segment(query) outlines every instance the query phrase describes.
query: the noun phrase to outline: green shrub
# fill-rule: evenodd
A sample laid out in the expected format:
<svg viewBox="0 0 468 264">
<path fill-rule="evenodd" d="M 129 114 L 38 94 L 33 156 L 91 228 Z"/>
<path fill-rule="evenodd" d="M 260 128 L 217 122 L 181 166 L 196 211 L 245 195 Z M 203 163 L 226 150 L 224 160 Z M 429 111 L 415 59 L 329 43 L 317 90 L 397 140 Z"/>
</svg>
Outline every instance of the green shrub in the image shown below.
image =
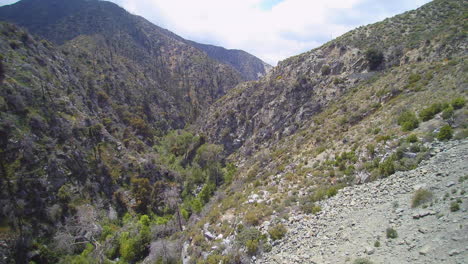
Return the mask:
<svg viewBox="0 0 468 264">
<path fill-rule="evenodd" d="M 378 68 L 378 66 L 380 66 L 384 59 L 383 53 L 380 51 L 374 48 L 373 48 L 366 50 L 365 55 L 366 59 L 369 65 L 369 69 L 372 70 L 374 70 Z"/>
<path fill-rule="evenodd" d="M 401 126 L 403 131 L 410 131 L 418 127 L 419 123 L 419 121 L 413 111 L 407 110 L 400 114 L 400 115 L 397 120 L 398 125 L 400 125 Z"/>
<path fill-rule="evenodd" d="M 423 204 L 432 200 L 433 196 L 432 192 L 429 191 L 424 189 L 418 189 L 414 194 L 412 198 L 411 207 L 414 208 L 419 206 Z"/>
<path fill-rule="evenodd" d="M 453 212 L 459 211 L 460 209 L 459 203 L 456 202 L 452 202 L 450 206 L 450 211 Z"/>
<path fill-rule="evenodd" d="M 355 264 L 373 264 L 373 262 L 368 259 L 364 258 L 357 258 L 359 259 L 354 259 L 356 260 L 352 263 Z"/>
<path fill-rule="evenodd" d="M 386 231 L 386 237 L 390 239 L 394 239 L 398 237 L 398 234 L 396 230 L 392 228 L 387 228 Z"/>
<path fill-rule="evenodd" d="M 315 214 L 321 211 L 321 207 L 312 202 L 308 201 L 304 203 L 301 206 L 302 211 L 307 214 Z"/>
<path fill-rule="evenodd" d="M 260 223 L 260 213 L 256 210 L 252 210 L 248 212 L 245 215 L 244 219 L 247 224 L 256 226 L 257 225 Z"/>
<path fill-rule="evenodd" d="M 451 139 L 453 135 L 453 131 L 450 125 L 446 125 L 442 127 L 437 135 L 437 139 L 441 141 L 447 140 Z"/>
<path fill-rule="evenodd" d="M 454 109 L 459 109 L 463 107 L 466 103 L 466 102 L 465 98 L 461 97 L 456 97 L 458 98 L 453 99 L 450 104 L 451 104 Z"/>
<path fill-rule="evenodd" d="M 380 247 L 381 245 L 380 241 L 376 240 L 378 241 L 375 241 L 374 246 L 375 247 Z"/>
<path fill-rule="evenodd" d="M 391 175 L 395 172 L 395 168 L 393 159 L 389 158 L 383 162 L 379 164 L 379 171 L 381 176 L 385 177 Z"/>
<path fill-rule="evenodd" d="M 281 224 L 279 224 L 269 229 L 268 232 L 270 236 L 270 237 L 273 241 L 278 240 L 284 237 L 287 232 L 287 229 Z"/>
<path fill-rule="evenodd" d="M 409 135 L 406 139 L 407 141 L 408 142 L 413 143 L 418 142 L 418 137 L 414 134 Z"/>
<path fill-rule="evenodd" d="M 251 256 L 255 255 L 258 251 L 259 241 L 257 240 L 248 240 L 246 243 L 247 254 L 251 255 Z"/>
<path fill-rule="evenodd" d="M 331 71 L 330 66 L 328 65 L 323 65 L 321 69 L 321 74 L 324 76 L 329 75 Z"/>
<path fill-rule="evenodd" d="M 434 116 L 442 111 L 442 104 L 438 103 L 435 103 L 430 106 L 431 107 L 424 108 L 424 109 L 420 111 L 419 116 L 423 121 L 427 121 L 433 118 Z"/>
<path fill-rule="evenodd" d="M 408 79 L 409 84 L 411 85 L 417 82 L 422 78 L 420 74 L 411 74 Z"/>
<path fill-rule="evenodd" d="M 445 108 L 442 113 L 442 118 L 445 120 L 452 118 L 454 113 L 454 108 L 452 106 L 448 106 L 450 107 Z"/>
</svg>

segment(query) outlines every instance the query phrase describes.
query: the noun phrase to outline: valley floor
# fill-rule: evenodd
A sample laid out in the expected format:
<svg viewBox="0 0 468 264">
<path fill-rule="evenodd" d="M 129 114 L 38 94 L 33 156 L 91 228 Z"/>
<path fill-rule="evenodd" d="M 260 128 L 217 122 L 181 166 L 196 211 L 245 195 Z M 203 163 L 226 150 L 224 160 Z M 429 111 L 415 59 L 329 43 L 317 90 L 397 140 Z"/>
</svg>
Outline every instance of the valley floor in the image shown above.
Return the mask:
<svg viewBox="0 0 468 264">
<path fill-rule="evenodd" d="M 347 187 L 339 191 L 337 195 L 321 203 L 322 211 L 316 215 L 305 215 L 301 213 L 292 216 L 284 223 L 288 229 L 286 237 L 276 244 L 271 251 L 253 262 L 258 263 L 355 263 L 356 259 L 364 258 L 376 263 L 468 263 L 468 140 L 443 143 L 436 143 L 431 158 L 423 163 L 415 170 L 397 173 L 387 178 L 361 185 Z M 412 199 L 417 189 L 424 189 L 433 193 L 433 200 L 422 206 L 411 208 Z M 386 228 L 393 228 L 397 233 L 397 238 L 387 238 Z M 459 211 L 452 208 L 459 204 Z"/>
</svg>

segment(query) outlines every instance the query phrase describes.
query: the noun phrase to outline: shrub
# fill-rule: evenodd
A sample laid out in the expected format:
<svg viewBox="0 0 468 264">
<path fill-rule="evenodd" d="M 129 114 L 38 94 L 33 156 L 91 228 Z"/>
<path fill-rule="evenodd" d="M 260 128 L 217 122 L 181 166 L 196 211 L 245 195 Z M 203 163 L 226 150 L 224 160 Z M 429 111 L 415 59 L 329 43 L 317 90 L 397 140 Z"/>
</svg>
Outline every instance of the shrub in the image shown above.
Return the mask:
<svg viewBox="0 0 468 264">
<path fill-rule="evenodd" d="M 442 127 L 437 135 L 437 139 L 441 141 L 447 140 L 451 139 L 453 135 L 453 131 L 450 125 L 446 125 Z"/>
<path fill-rule="evenodd" d="M 454 112 L 454 108 L 452 106 L 448 106 L 450 107 L 445 108 L 443 112 L 442 113 L 442 118 L 445 120 L 449 119 L 453 116 Z"/>
<path fill-rule="evenodd" d="M 383 162 L 379 164 L 379 169 L 380 175 L 385 177 L 390 175 L 394 173 L 395 172 L 395 168 L 394 164 L 393 159 L 389 158 Z"/>
<path fill-rule="evenodd" d="M 414 134 L 412 134 L 408 136 L 406 140 L 408 141 L 406 142 L 414 143 L 418 141 L 418 137 Z"/>
<path fill-rule="evenodd" d="M 324 76 L 329 75 L 331 71 L 330 66 L 328 65 L 323 65 L 321 69 L 321 74 Z"/>
<path fill-rule="evenodd" d="M 258 250 L 259 242 L 258 240 L 248 240 L 246 244 L 247 253 L 252 256 L 256 254 Z"/>
<path fill-rule="evenodd" d="M 354 264 L 373 264 L 373 262 L 368 259 L 364 258 L 360 258 L 356 259 L 353 263 Z"/>
<path fill-rule="evenodd" d="M 417 74 L 411 74 L 408 79 L 408 81 L 410 85 L 415 83 L 419 81 L 420 79 L 421 81 L 421 75 Z"/>
<path fill-rule="evenodd" d="M 442 111 L 442 104 L 438 103 L 434 103 L 429 107 L 425 108 L 419 113 L 419 117 L 424 121 L 427 121 L 433 118 L 434 116 Z"/>
<path fill-rule="evenodd" d="M 260 220 L 260 216 L 258 212 L 259 211 L 252 211 L 254 210 L 247 212 L 244 218 L 244 219 L 247 224 L 254 225 L 254 226 L 259 224 Z"/>
<path fill-rule="evenodd" d="M 456 202 L 452 202 L 450 206 L 450 211 L 453 212 L 459 211 L 460 209 L 459 203 Z"/>
<path fill-rule="evenodd" d="M 419 121 L 413 111 L 407 110 L 400 114 L 400 115 L 397 120 L 398 125 L 400 125 L 401 126 L 403 131 L 410 131 L 418 127 L 419 123 Z"/>
<path fill-rule="evenodd" d="M 429 191 L 424 189 L 418 189 L 414 194 L 412 199 L 411 206 L 413 208 L 417 207 L 424 203 L 431 201 L 433 196 L 432 192 Z"/>
<path fill-rule="evenodd" d="M 380 66 L 384 59 L 383 53 L 377 49 L 371 48 L 366 51 L 365 54 L 366 59 L 369 65 L 369 69 L 371 70 L 375 70 L 378 66 Z"/>
<path fill-rule="evenodd" d="M 458 98 L 453 99 L 450 104 L 451 104 L 454 109 L 458 109 L 462 108 L 465 104 L 466 102 L 465 98 L 461 97 L 456 97 Z"/>
<path fill-rule="evenodd" d="M 268 232 L 270 236 L 271 239 L 275 241 L 276 240 L 278 240 L 284 237 L 287 232 L 287 229 L 281 224 L 279 224 L 269 229 Z"/>
<path fill-rule="evenodd" d="M 387 228 L 386 231 L 386 237 L 390 239 L 394 239 L 398 237 L 398 234 L 396 230 L 392 228 Z"/>
</svg>

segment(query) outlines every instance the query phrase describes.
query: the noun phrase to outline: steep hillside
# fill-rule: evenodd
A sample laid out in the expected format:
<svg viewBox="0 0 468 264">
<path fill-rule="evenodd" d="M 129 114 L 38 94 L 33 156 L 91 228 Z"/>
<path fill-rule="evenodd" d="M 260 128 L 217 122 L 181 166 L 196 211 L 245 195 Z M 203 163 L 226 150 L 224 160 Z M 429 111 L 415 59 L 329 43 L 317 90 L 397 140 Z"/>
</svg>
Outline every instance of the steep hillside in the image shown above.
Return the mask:
<svg viewBox="0 0 468 264">
<path fill-rule="evenodd" d="M 218 48 L 199 47 L 108 2 L 89 0 L 24 0 L 12 6 L 0 8 L 0 16 L 13 20 L 37 35 L 30 35 L 23 27 L 0 22 L 0 263 L 209 263 L 302 262 L 311 257 L 316 261 L 333 261 L 334 252 L 345 254 L 348 241 L 322 226 L 336 227 L 345 235 L 367 229 L 366 223 L 350 223 L 342 227 L 332 218 L 348 216 L 344 203 L 358 211 L 352 220 L 375 214 L 377 220 L 386 216 L 399 217 L 389 226 L 398 229 L 398 236 L 407 237 L 416 232 L 408 218 L 413 209 L 389 211 L 389 195 L 402 204 L 411 194 L 412 186 L 427 181 L 415 207 L 431 207 L 418 216 L 426 228 L 427 221 L 437 221 L 432 211 L 446 213 L 449 199 L 454 212 L 442 220 L 459 220 L 466 207 L 463 190 L 450 191 L 445 201 L 438 199 L 446 189 L 437 186 L 438 178 L 446 186 L 463 188 L 468 130 L 467 89 L 468 85 L 467 44 L 465 24 L 468 2 L 464 0 L 437 0 L 420 8 L 375 24 L 356 29 L 316 49 L 283 61 L 259 80 L 239 84 L 244 77 L 232 65 L 238 55 L 219 55 Z M 418 241 L 388 242 L 380 250 L 366 247 L 366 254 L 374 253 L 377 260 L 388 260 L 388 254 L 408 246 L 411 252 L 401 256 L 412 260 Z M 298 250 L 316 246 L 310 240 L 318 233 L 302 233 L 306 229 L 319 229 L 337 240 L 333 245 L 324 237 L 318 236 L 317 256 L 298 255 Z M 372 238 L 384 243 L 374 221 L 370 221 L 368 231 L 358 241 L 362 246 Z M 427 262 L 435 262 L 437 241 L 431 241 L 421 254 Z M 449 257 L 460 261 L 466 252 L 457 247 L 466 238 L 457 238 L 450 243 L 458 248 Z M 350 260 L 363 255 L 359 248 L 351 246 Z M 430 204 L 430 191 L 437 199 Z M 451 225 L 446 232 L 456 232 Z"/>
<path fill-rule="evenodd" d="M 274 248 L 286 233 L 289 238 L 299 234 L 298 228 L 287 232 L 291 215 L 314 215 L 321 211 L 321 201 L 333 196 L 343 187 L 388 177 L 396 172 L 417 168 L 422 161 L 430 157 L 432 151 L 430 143 L 455 138 L 462 139 L 467 137 L 468 116 L 465 106 L 468 85 L 466 47 L 467 41 L 463 22 L 467 8 L 466 1 L 438 0 L 420 8 L 369 26 L 358 28 L 316 49 L 283 61 L 262 80 L 240 84 L 215 103 L 208 114 L 197 121 L 198 129 L 215 142 L 224 145 L 229 157 L 239 168 L 232 184 L 216 197 L 220 200 L 189 234 L 193 239 L 186 254 L 196 259 L 205 258 L 215 260 L 240 260 L 247 263 L 262 257 L 262 252 L 288 250 L 292 248 Z M 300 258 L 294 256 L 290 258 L 278 258 L 279 263 L 288 263 Z M 267 262 L 275 259 L 271 253 Z M 200 234 L 208 238 L 199 239 Z"/>
<path fill-rule="evenodd" d="M 211 45 L 202 44 L 194 42 L 191 42 L 192 45 L 204 51 L 211 57 L 230 65 L 236 69 L 244 76 L 245 80 L 256 80 L 265 75 L 272 67 L 254 56 L 244 51 L 240 50 L 229 50 L 224 48 Z"/>
<path fill-rule="evenodd" d="M 217 188 L 225 182 L 224 177 L 232 174 L 232 165 L 227 167 L 221 155 L 222 147 L 207 143 L 204 137 L 177 130 L 164 134 L 164 121 L 150 111 L 164 111 L 173 106 L 175 112 L 181 109 L 164 91 L 158 91 L 166 101 L 139 101 L 149 95 L 138 90 L 138 85 L 149 81 L 137 67 L 128 68 L 128 58 L 108 54 L 97 38 L 79 37 L 59 47 L 30 35 L 12 24 L 0 23 L 0 258 L 3 263 L 90 263 L 119 258 L 131 263 L 142 260 L 149 254 L 150 242 L 160 242 L 183 229 L 191 215 L 199 213 Z M 86 261 L 79 253 L 88 252 L 87 246 L 95 249 Z"/>
<path fill-rule="evenodd" d="M 31 32 L 60 45 L 79 36 L 85 35 L 89 36 L 98 35 L 104 36 L 107 48 L 148 67 L 157 66 L 169 67 L 173 74 L 181 74 L 180 71 L 191 68 L 197 71 L 203 70 L 202 66 L 215 63 L 201 53 L 197 52 L 193 48 L 199 49 L 206 52 L 209 57 L 224 64 L 229 69 L 217 69 L 217 72 L 229 79 L 229 74 L 233 75 L 232 68 L 245 80 L 258 79 L 258 73 L 265 75 L 265 64 L 259 59 L 243 51 L 231 51 L 220 47 L 205 45 L 186 40 L 169 31 L 156 26 L 142 18 L 130 14 L 123 9 L 110 2 L 77 0 L 66 1 L 50 0 L 41 1 L 31 0 L 24 0 L 14 4 L 0 8 L 0 19 L 14 23 L 26 28 Z M 222 94 L 227 91 L 225 86 L 211 92 Z M 194 69 L 194 64 L 201 63 L 199 67 Z M 198 87 L 199 83 L 188 83 Z M 171 76 L 180 79 L 184 76 Z M 189 81 L 195 76 L 188 76 Z M 174 56 L 178 59 L 170 59 Z M 211 85 L 208 79 L 207 85 Z"/>
<path fill-rule="evenodd" d="M 102 1 L 86 1 L 82 0 L 62 1 L 51 0 L 41 1 L 31 1 L 25 0 L 12 5 L 0 8 L 0 19 L 16 23 L 41 36 L 59 45 L 64 45 L 66 52 L 74 53 L 81 60 L 79 65 L 88 64 L 95 66 L 84 75 L 106 91 L 110 98 L 122 104 L 130 103 L 132 107 L 145 106 L 148 115 L 168 122 L 162 128 L 180 128 L 192 120 L 211 103 L 242 80 L 240 74 L 233 68 L 212 59 L 196 48 L 187 44 L 184 40 L 172 33 L 156 26 L 142 18 L 130 14 L 113 3 Z"/>
<path fill-rule="evenodd" d="M 208 115 L 200 118 L 200 131 L 206 132 L 210 138 L 225 145 L 230 152 L 240 148 L 240 153 L 248 155 L 262 144 L 276 143 L 281 139 L 294 133 L 324 109 L 352 90 L 357 89 L 368 81 L 376 80 L 392 71 L 401 69 L 406 65 L 421 65 L 445 59 L 458 59 L 466 55 L 466 35 L 463 30 L 463 24 L 466 8 L 465 1 L 436 1 L 423 7 L 369 26 L 358 28 L 321 47 L 281 62 L 264 78 L 257 82 L 245 83 L 235 88 L 233 92 L 225 96 L 214 105 Z M 398 93 L 409 93 L 410 91 L 401 84 L 387 83 L 388 89 Z M 372 100 L 382 104 L 383 97 L 388 98 L 387 94 L 376 94 Z"/>
</svg>

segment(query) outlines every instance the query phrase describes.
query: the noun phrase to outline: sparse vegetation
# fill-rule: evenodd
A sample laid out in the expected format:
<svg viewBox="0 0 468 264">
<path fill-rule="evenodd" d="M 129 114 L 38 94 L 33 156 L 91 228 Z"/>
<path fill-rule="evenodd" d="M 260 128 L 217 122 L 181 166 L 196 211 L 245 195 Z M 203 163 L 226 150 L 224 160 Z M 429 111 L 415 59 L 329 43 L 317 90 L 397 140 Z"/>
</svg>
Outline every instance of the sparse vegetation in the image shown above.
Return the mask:
<svg viewBox="0 0 468 264">
<path fill-rule="evenodd" d="M 398 116 L 397 122 L 401 127 L 403 131 L 409 131 L 413 130 L 419 126 L 419 121 L 414 113 L 415 112 L 409 111 L 411 110 L 407 110 L 403 112 L 402 112 L 399 117 Z"/>
<path fill-rule="evenodd" d="M 453 135 L 453 131 L 450 125 L 446 125 L 442 127 L 437 135 L 437 139 L 441 141 L 447 140 L 451 139 Z"/>
<path fill-rule="evenodd" d="M 354 264 L 373 264 L 373 262 L 368 259 L 364 258 L 357 258 L 359 259 L 355 259 L 353 263 Z"/>
<path fill-rule="evenodd" d="M 270 237 L 273 241 L 278 240 L 284 237 L 287 231 L 286 227 L 283 226 L 285 225 L 279 224 L 269 229 L 268 232 L 270 236 Z"/>
<path fill-rule="evenodd" d="M 451 212 L 455 212 L 460 210 L 460 206 L 458 202 L 454 201 L 456 202 L 452 202 L 450 205 L 450 210 Z"/>
<path fill-rule="evenodd" d="M 427 203 L 431 201 L 433 197 L 433 193 L 425 189 L 418 189 L 413 195 L 413 197 L 411 203 L 411 207 L 414 208 L 415 208 L 425 203 Z"/>
<path fill-rule="evenodd" d="M 386 231 L 386 237 L 390 239 L 395 239 L 399 236 L 398 235 L 397 231 L 393 228 L 387 228 Z"/>
</svg>

